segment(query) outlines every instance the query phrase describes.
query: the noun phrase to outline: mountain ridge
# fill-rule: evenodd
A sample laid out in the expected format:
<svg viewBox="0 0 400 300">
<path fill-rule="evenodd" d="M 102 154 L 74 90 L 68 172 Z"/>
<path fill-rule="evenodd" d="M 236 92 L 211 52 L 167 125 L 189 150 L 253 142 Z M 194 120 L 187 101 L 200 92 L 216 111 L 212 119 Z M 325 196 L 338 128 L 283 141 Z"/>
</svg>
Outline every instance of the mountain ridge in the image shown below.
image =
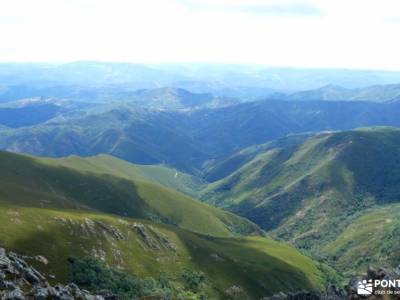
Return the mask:
<svg viewBox="0 0 400 300">
<path fill-rule="evenodd" d="M 217 209 L 195 200 L 185 195 L 144 179 L 140 176 L 132 175 L 137 173 L 134 166 L 127 165 L 124 169 L 113 160 L 106 160 L 99 158 L 93 158 L 89 168 L 83 164 L 84 160 L 71 158 L 66 161 L 58 161 L 53 159 L 35 158 L 4 152 L 0 152 L 2 200 L 25 206 L 42 207 L 55 207 L 73 209 L 94 210 L 118 215 L 151 219 L 173 224 L 197 232 L 214 235 L 228 236 L 243 233 L 260 232 L 258 227 L 244 219 Z"/>
<path fill-rule="evenodd" d="M 282 97 L 283 99 L 293 101 L 306 100 L 343 101 L 360 101 L 383 102 L 389 102 L 396 101 L 400 96 L 400 84 L 390 84 L 386 85 L 374 85 L 362 88 L 352 89 L 334 85 L 327 85 L 314 90 L 302 91 L 287 95 Z"/>
<path fill-rule="evenodd" d="M 68 261 L 90 257 L 129 275 L 153 282 L 161 281 L 163 286 L 184 294 L 186 298 L 199 300 L 206 295 L 218 299 L 227 299 L 230 290 L 237 290 L 250 299 L 257 299 L 282 291 L 291 291 L 296 289 L 321 290 L 330 276 L 336 274 L 333 270 L 300 253 L 293 247 L 265 236 L 257 226 L 244 219 L 196 201 L 181 194 L 144 180 L 135 166 L 107 156 L 84 158 L 49 159 L 4 152 L 0 152 L 0 247 L 15 251 L 26 257 L 40 257 L 40 262 L 33 260 L 33 265 L 54 282 L 68 283 Z M 198 286 L 193 287 L 186 282 L 192 278 L 204 278 Z"/>
<path fill-rule="evenodd" d="M 340 239 L 340 234 L 345 235 L 352 223 L 371 209 L 397 204 L 400 200 L 398 181 L 400 171 L 400 129 L 382 127 L 380 128 L 365 128 L 353 131 L 315 134 L 303 142 L 281 148 L 272 148 L 258 154 L 230 175 L 213 183 L 203 191 L 201 198 L 212 203 L 248 218 L 276 237 L 288 241 L 297 246 L 318 255 L 338 256 L 332 249 L 336 239 Z M 348 248 L 340 248 L 341 253 L 347 260 L 353 250 L 350 245 Z M 358 235 L 357 243 L 367 242 Z M 387 255 L 387 262 L 394 263 Z M 328 247 L 323 251 L 319 250 L 324 246 Z M 358 267 L 366 267 L 365 262 Z M 371 259 L 370 263 L 379 263 Z M 325 246 L 331 242 L 331 247 Z"/>
<path fill-rule="evenodd" d="M 400 112 L 400 102 L 382 104 L 366 102 L 297 101 L 259 101 L 216 109 L 206 109 L 187 112 L 179 112 L 157 111 L 135 108 L 128 105 L 122 105 L 91 109 L 83 113 L 64 118 L 55 119 L 50 122 L 21 128 L 4 128 L 0 130 L 0 148 L 16 152 L 26 152 L 35 155 L 61 157 L 70 155 L 91 156 L 102 153 L 109 154 L 134 163 L 143 164 L 164 164 L 193 175 L 198 175 L 209 160 L 219 160 L 249 146 L 268 142 L 289 135 L 311 132 L 339 130 L 349 130 L 363 126 L 400 126 L 400 122 L 397 116 Z"/>
</svg>

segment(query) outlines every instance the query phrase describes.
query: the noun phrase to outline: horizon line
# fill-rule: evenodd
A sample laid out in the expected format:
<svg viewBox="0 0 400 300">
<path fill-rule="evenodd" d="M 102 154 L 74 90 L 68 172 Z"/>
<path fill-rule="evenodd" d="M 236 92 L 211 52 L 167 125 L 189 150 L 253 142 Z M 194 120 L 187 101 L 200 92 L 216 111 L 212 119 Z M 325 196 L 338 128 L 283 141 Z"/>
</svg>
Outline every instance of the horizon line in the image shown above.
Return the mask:
<svg viewBox="0 0 400 300">
<path fill-rule="evenodd" d="M 159 62 L 148 62 L 128 61 L 106 60 L 77 59 L 79 60 L 51 61 L 0 61 L 0 65 L 13 64 L 21 64 L 44 65 L 62 65 L 82 63 L 116 64 L 123 64 L 148 66 L 175 65 L 177 66 L 182 65 L 201 65 L 240 66 L 257 67 L 275 69 L 285 69 L 302 70 L 306 69 L 313 70 L 334 70 L 353 71 L 376 72 L 393 72 L 395 73 L 400 72 L 400 69 L 371 68 L 364 67 L 324 66 L 307 66 L 285 65 L 273 65 L 265 63 L 254 63 L 236 62 L 192 61 Z"/>
</svg>

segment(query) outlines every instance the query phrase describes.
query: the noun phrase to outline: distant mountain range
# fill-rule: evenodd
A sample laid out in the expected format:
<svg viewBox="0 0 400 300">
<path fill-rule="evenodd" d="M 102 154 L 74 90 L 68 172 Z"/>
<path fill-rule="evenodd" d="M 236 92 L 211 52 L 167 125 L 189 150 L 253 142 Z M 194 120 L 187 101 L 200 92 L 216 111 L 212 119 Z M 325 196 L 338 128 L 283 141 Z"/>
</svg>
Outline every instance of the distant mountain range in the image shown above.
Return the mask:
<svg viewBox="0 0 400 300">
<path fill-rule="evenodd" d="M 0 130 L 0 148 L 18 152 L 25 152 L 37 155 L 52 156 L 64 156 L 73 155 L 90 156 L 102 153 L 110 154 L 134 163 L 145 164 L 166 164 L 193 174 L 200 172 L 206 167 L 207 161 L 215 159 L 219 160 L 246 147 L 267 142 L 287 135 L 308 132 L 317 132 L 327 130 L 345 130 L 365 126 L 400 126 L 400 103 L 339 102 L 321 101 L 258 101 L 216 109 L 203 109 L 191 111 L 164 111 L 140 109 L 129 104 L 119 104 L 99 106 L 94 108 L 77 109 L 42 123 L 26 127 L 14 128 L 4 128 Z M 12 120 L 17 119 L 8 113 L 6 117 Z M 37 116 L 27 115 L 31 118 Z"/>
<path fill-rule="evenodd" d="M 241 100 L 235 98 L 221 97 L 216 97 L 209 93 L 193 93 L 181 88 L 177 88 L 165 87 L 167 88 L 150 89 L 138 90 L 132 93 L 127 96 L 127 102 L 134 105 L 144 108 L 149 108 L 165 110 L 191 109 L 202 108 L 217 108 L 234 105 L 241 103 Z"/>
<path fill-rule="evenodd" d="M 303 101 L 312 101 L 316 100 L 333 101 L 360 101 L 383 102 L 387 102 L 400 101 L 400 84 L 393 84 L 389 85 L 375 85 L 364 88 L 352 89 L 340 87 L 341 86 L 328 85 L 315 90 L 303 91 L 287 95 L 276 95 L 277 98 L 286 100 Z"/>
<path fill-rule="evenodd" d="M 347 88 L 362 88 L 374 85 L 396 84 L 400 82 L 400 72 L 332 69 L 278 68 L 274 67 L 249 65 L 210 64 L 154 64 L 150 65 L 140 64 L 89 62 L 75 62 L 63 64 L 48 64 L 18 63 L 0 64 L 0 101 L 4 102 L 38 96 L 49 97 L 72 98 L 82 101 L 94 100 L 98 101 L 122 98 L 126 91 L 130 92 L 140 89 L 148 89 L 164 87 L 171 87 L 182 88 L 197 93 L 211 93 L 217 96 L 243 99 L 247 100 L 264 98 L 276 92 L 291 93 L 296 91 L 316 89 L 330 84 Z"/>
<path fill-rule="evenodd" d="M 66 64 L 0 64 L 0 225 L 0 295 L 47 292 L 58 282 L 71 294 L 86 288 L 93 292 L 110 290 L 121 298 L 263 300 L 276 293 L 273 299 L 339 299 L 357 292 L 357 281 L 352 275 L 368 270 L 369 277 L 398 276 L 388 270 L 397 267 L 400 256 L 400 72 L 274 68 L 246 65 L 198 64 L 147 65 L 115 63 L 78 62 Z M 43 291 L 34 285 L 49 278 L 50 283 Z M 25 264 L 5 273 L 20 257 Z M 391 266 L 386 270 L 373 271 L 370 267 Z M 71 280 L 82 286 L 66 285 Z M 351 279 L 346 289 L 342 283 Z"/>
</svg>

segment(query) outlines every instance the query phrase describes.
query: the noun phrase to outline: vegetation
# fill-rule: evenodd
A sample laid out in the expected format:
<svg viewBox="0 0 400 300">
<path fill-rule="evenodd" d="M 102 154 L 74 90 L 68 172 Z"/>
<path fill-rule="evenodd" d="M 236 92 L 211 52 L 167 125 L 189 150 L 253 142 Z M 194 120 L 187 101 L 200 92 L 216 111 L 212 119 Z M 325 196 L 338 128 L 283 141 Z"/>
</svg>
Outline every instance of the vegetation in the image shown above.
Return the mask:
<svg viewBox="0 0 400 300">
<path fill-rule="evenodd" d="M 383 254 L 385 250 L 379 250 L 373 256 L 371 252 L 359 259 L 354 258 L 361 253 L 361 245 L 370 245 L 370 235 L 366 232 L 371 232 L 373 227 L 379 225 L 374 212 L 364 215 L 371 208 L 398 202 L 400 198 L 400 131 L 392 128 L 366 128 L 355 131 L 317 134 L 303 143 L 263 150 L 228 176 L 212 184 L 204 191 L 203 198 L 248 218 L 267 230 L 275 236 L 290 242 L 322 258 L 330 257 L 330 262 L 343 269 L 350 269 L 356 265 L 358 270 L 363 269 L 368 263 L 378 265 L 382 263 L 396 264 L 393 255 Z M 392 253 L 393 247 L 388 236 L 393 230 L 385 227 L 384 232 L 388 238 L 380 244 L 378 236 L 376 247 L 384 249 L 385 244 L 388 248 L 387 253 Z M 359 234 L 349 236 L 349 231 L 354 232 L 354 227 L 361 223 L 365 225 L 360 227 Z M 386 224 L 382 212 L 380 218 L 382 225 Z M 377 227 L 377 232 L 384 233 Z"/>
<path fill-rule="evenodd" d="M 97 291 L 102 290 L 109 291 L 121 299 L 141 299 L 145 298 L 158 299 L 162 299 L 171 298 L 179 300 L 197 299 L 206 300 L 207 298 L 206 294 L 200 290 L 205 278 L 203 273 L 191 271 L 184 271 L 182 275 L 187 283 L 187 288 L 183 288 L 179 282 L 174 281 L 174 279 L 163 276 L 155 279 L 151 277 L 141 278 L 111 268 L 98 259 L 87 257 L 83 258 L 72 258 L 68 259 L 70 271 L 70 280 L 80 286 L 92 291 Z M 198 274 L 202 274 L 201 278 Z"/>
<path fill-rule="evenodd" d="M 185 284 L 188 288 L 189 289 L 193 291 L 201 291 L 202 288 L 205 283 L 206 278 L 204 273 L 202 272 L 198 272 L 189 270 L 185 270 L 182 272 L 182 276 L 185 282 Z"/>
<path fill-rule="evenodd" d="M 62 166 L 76 169 L 80 171 L 107 174 L 125 178 L 129 180 L 149 181 L 158 183 L 168 188 L 182 192 L 186 194 L 197 194 L 206 184 L 206 182 L 192 175 L 187 174 L 165 165 L 145 165 L 133 164 L 109 155 L 100 154 L 93 157 L 87 157 L 83 158 L 78 156 L 71 156 L 64 158 L 60 158 L 52 160 L 48 158 L 39 160 L 43 163 L 55 166 Z"/>
<path fill-rule="evenodd" d="M 32 262 L 43 274 L 63 283 L 68 281 L 68 259 L 74 257 L 78 263 L 71 276 L 91 289 L 97 286 L 111 289 L 127 298 L 133 295 L 146 295 L 151 289 L 154 295 L 174 294 L 184 299 L 203 299 L 207 297 L 224 299 L 225 291 L 233 286 L 240 286 L 253 300 L 280 291 L 300 288 L 311 289 L 321 289 L 326 282 L 325 272 L 311 259 L 301 254 L 291 246 L 260 236 L 234 237 L 241 234 L 262 233 L 257 226 L 239 217 L 212 207 L 153 183 L 143 180 L 141 176 L 135 173 L 135 167 L 106 156 L 85 159 L 74 157 L 60 160 L 32 157 L 2 152 L 0 162 L 0 246 L 30 257 L 44 256 L 49 262 L 45 265 L 32 259 Z M 94 275 L 93 268 L 105 276 L 103 281 Z M 98 261 L 80 260 L 89 256 Z M 175 224 L 190 231 L 162 223 Z M 124 279 L 122 272 L 131 275 Z M 81 277 L 84 272 L 90 277 Z"/>
<path fill-rule="evenodd" d="M 61 157 L 72 155 L 89 156 L 100 154 L 108 154 L 137 164 L 166 165 L 183 172 L 198 176 L 203 174 L 203 169 L 213 162 L 222 160 L 243 148 L 264 143 L 293 134 L 331 130 L 348 130 L 356 127 L 377 125 L 400 126 L 399 114 L 400 103 L 395 101 L 391 103 L 312 101 L 281 101 L 270 100 L 245 103 L 222 108 L 178 111 L 145 109 L 128 102 L 109 102 L 93 107 L 86 108 L 79 107 L 46 122 L 22 128 L 4 128 L 0 130 L 0 148 L 16 152 L 29 153 L 35 155 Z"/>
<path fill-rule="evenodd" d="M 319 258 L 325 260 L 343 270 L 355 260 L 354 256 L 366 240 L 366 236 L 357 233 L 357 242 L 345 241 L 346 232 L 352 229 L 352 222 L 362 222 L 364 213 L 372 209 L 398 201 L 399 163 L 400 135 L 398 130 L 387 128 L 365 129 L 356 131 L 293 136 L 270 143 L 246 149 L 217 164 L 208 164 L 207 171 L 211 177 L 218 178 L 227 174 L 225 178 L 219 179 L 204 189 L 200 195 L 203 199 L 248 218 L 268 230 L 276 237 L 290 242 Z M 167 185 L 194 187 L 193 192 L 205 183 L 197 185 L 194 177 L 184 174 L 176 181 L 174 170 L 161 166 L 137 166 L 106 155 L 86 158 L 74 157 L 55 159 L 29 157 L 2 152 L 1 167 L 0 196 L 3 203 L 28 207 L 63 209 L 77 209 L 88 212 L 94 210 L 130 217 L 141 218 L 176 225 L 195 232 L 220 237 L 262 233 L 255 225 L 243 219 L 196 201 L 184 195 L 148 181 L 152 179 Z M 387 242 L 377 254 L 358 262 L 360 271 L 366 264 L 395 263 L 392 243 Z M 366 215 L 368 219 L 375 215 L 371 213 Z M 385 227 L 385 233 L 393 231 Z"/>
<path fill-rule="evenodd" d="M 125 165 L 120 161 L 101 156 L 96 158 L 82 159 L 76 157 L 65 160 L 39 159 L 0 151 L 0 197 L 1 201 L 25 206 L 93 210 L 124 216 L 143 218 L 176 225 L 200 233 L 217 236 L 228 236 L 244 234 L 262 234 L 261 230 L 254 224 L 242 218 L 200 202 L 182 194 L 145 180 L 137 174 L 135 166 Z"/>
<path fill-rule="evenodd" d="M 321 248 L 318 255 L 325 257 L 340 270 L 344 270 L 346 274 L 350 275 L 356 271 L 361 272 L 371 265 L 378 266 L 380 265 L 397 267 L 400 257 L 400 240 L 400 208 L 399 204 L 392 204 L 379 207 L 374 207 L 367 210 L 362 214 L 356 218 L 333 240 Z"/>
<path fill-rule="evenodd" d="M 327 280 L 318 263 L 299 253 L 294 247 L 263 237 L 220 238 L 204 236 L 172 226 L 136 219 L 122 218 L 105 214 L 86 211 L 25 207 L 1 203 L 0 216 L 0 246 L 31 257 L 41 255 L 50 262 L 46 265 L 34 260 L 32 262 L 44 275 L 55 275 L 54 282 L 68 282 L 68 258 L 73 257 L 80 259 L 89 256 L 102 261 L 113 268 L 143 279 L 138 284 L 146 286 L 149 277 L 154 278 L 156 287 L 164 283 L 160 278 L 169 278 L 172 286 L 184 292 L 201 295 L 205 293 L 212 299 L 225 299 L 225 290 L 233 286 L 241 286 L 254 300 L 280 291 L 288 291 L 294 289 L 322 289 Z"/>
<path fill-rule="evenodd" d="M 44 103 L 42 104 L 33 105 L 18 107 L 0 107 L 0 124 L 4 125 L 4 126 L 13 128 L 33 125 L 42 123 L 55 117 L 62 111 L 62 108 L 56 105 L 49 103 Z"/>
<path fill-rule="evenodd" d="M 400 73 L 386 72 L 365 73 L 360 71 L 294 70 L 274 69 L 271 77 L 271 70 L 256 67 L 219 65 L 153 66 L 82 62 L 60 65 L 0 64 L 0 148 L 11 152 L 0 152 L 0 246 L 19 253 L 55 283 L 72 281 L 90 290 L 108 289 L 123 299 L 261 299 L 274 293 L 301 290 L 321 290 L 328 284 L 341 282 L 342 276 L 324 263 L 328 263 L 348 276 L 370 266 L 397 265 L 400 258 L 400 130 L 387 127 L 353 129 L 360 126 L 400 126 L 400 84 L 378 85 L 353 90 L 352 86 L 367 86 L 379 76 L 382 84 L 397 82 Z M 301 88 L 302 92 L 288 93 L 269 89 L 282 87 L 292 91 Z M 309 91 L 325 83 L 342 84 L 347 87 L 331 85 Z"/>
</svg>

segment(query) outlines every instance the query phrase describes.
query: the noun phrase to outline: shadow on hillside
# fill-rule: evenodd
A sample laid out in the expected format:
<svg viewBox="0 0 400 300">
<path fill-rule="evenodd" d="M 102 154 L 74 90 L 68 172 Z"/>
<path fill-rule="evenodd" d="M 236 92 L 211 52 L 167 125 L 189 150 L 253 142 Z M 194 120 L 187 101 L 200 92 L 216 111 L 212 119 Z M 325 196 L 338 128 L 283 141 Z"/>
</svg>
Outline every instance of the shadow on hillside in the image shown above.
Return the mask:
<svg viewBox="0 0 400 300">
<path fill-rule="evenodd" d="M 4 152 L 0 152 L 0 190 L 5 193 L 10 202 L 14 204 L 26 206 L 60 208 L 82 208 L 84 207 L 108 213 L 129 217 L 137 217 L 142 218 L 151 212 L 151 208 L 142 200 L 138 193 L 138 188 L 134 182 L 121 178 L 109 175 L 97 174 L 86 172 L 81 172 L 64 167 L 52 166 L 41 163 L 30 157 Z M 12 187 L 14 189 L 8 193 L 6 191 Z"/>
<path fill-rule="evenodd" d="M 205 273 L 210 283 L 217 288 L 222 297 L 226 297 L 225 290 L 230 287 L 234 286 L 238 286 L 244 289 L 251 298 L 258 299 L 282 291 L 315 290 L 316 286 L 312 282 L 302 270 L 264 252 L 246 245 L 246 241 L 238 238 L 218 238 L 203 236 L 195 233 L 191 238 L 184 231 L 179 231 L 180 238 L 184 243 L 190 253 L 191 261 L 197 268 Z M 275 245 L 264 245 L 267 247 Z"/>
</svg>

